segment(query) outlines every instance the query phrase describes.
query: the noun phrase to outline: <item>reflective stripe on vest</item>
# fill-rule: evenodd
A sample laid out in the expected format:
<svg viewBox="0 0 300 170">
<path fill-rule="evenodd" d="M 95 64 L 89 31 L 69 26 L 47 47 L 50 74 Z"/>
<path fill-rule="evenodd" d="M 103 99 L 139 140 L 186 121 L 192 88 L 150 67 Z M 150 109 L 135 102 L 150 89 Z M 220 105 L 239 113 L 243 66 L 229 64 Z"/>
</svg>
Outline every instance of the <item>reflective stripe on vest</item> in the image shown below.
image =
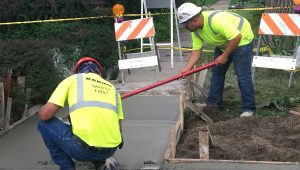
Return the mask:
<svg viewBox="0 0 300 170">
<path fill-rule="evenodd" d="M 212 32 L 216 35 L 217 35 L 217 34 L 212 27 L 212 20 L 213 16 L 220 12 L 225 12 L 223 11 L 215 11 L 211 13 L 208 18 L 208 24 Z M 234 13 L 229 13 L 240 18 L 240 20 L 238 28 L 239 32 L 242 28 L 244 23 L 244 19 L 243 17 L 239 15 Z M 194 32 L 197 37 L 198 38 L 203 41 L 203 40 L 200 35 L 198 31 L 196 31 Z"/>
<path fill-rule="evenodd" d="M 113 105 L 109 103 L 98 101 L 83 101 L 83 88 L 84 90 L 83 83 L 83 74 L 77 74 L 77 103 L 76 103 L 69 108 L 69 111 L 70 113 L 78 109 L 88 107 L 96 107 L 103 108 L 107 109 L 112 110 L 118 114 L 118 93 L 115 89 L 116 97 L 116 106 Z"/>
</svg>

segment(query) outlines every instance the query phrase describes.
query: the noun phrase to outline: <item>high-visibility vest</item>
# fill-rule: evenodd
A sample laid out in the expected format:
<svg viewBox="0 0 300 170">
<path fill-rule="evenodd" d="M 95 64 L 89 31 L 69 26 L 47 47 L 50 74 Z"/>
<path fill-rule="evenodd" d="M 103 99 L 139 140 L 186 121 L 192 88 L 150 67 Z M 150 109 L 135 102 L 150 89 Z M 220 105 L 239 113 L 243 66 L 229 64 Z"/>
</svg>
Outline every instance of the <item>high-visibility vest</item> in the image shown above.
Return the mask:
<svg viewBox="0 0 300 170">
<path fill-rule="evenodd" d="M 96 74 L 92 73 L 84 74 L 76 74 L 76 85 L 69 89 L 69 93 L 68 98 L 70 118 L 72 126 L 72 130 L 75 135 L 79 137 L 84 141 L 91 146 L 102 147 L 115 147 L 119 145 L 121 141 L 120 127 L 119 126 L 118 103 L 120 99 L 119 93 L 115 89 L 113 85 Z"/>
<path fill-rule="evenodd" d="M 223 19 L 227 19 L 227 23 L 230 22 L 235 23 L 236 29 L 241 32 L 242 36 L 242 38 L 239 45 L 245 45 L 251 42 L 253 38 L 253 34 L 249 22 L 243 17 L 237 14 L 229 12 L 219 11 L 214 11 L 212 12 L 203 12 L 204 19 L 205 24 L 206 24 L 202 30 L 197 30 L 193 32 L 195 36 L 196 37 L 201 40 L 202 44 L 204 41 L 208 43 L 207 38 L 209 37 L 210 40 L 215 39 L 217 44 L 219 45 L 214 44 L 216 43 L 211 42 L 208 44 L 215 45 L 223 49 L 225 48 L 228 42 L 224 35 L 220 35 L 215 29 L 212 24 L 217 21 L 220 22 L 218 19 L 213 20 L 214 16 L 218 15 L 222 15 Z M 200 35 L 199 31 L 201 31 L 203 35 Z M 222 43 L 220 41 L 224 41 L 221 45 L 217 43 Z M 193 42 L 193 46 L 196 45 Z M 245 25 L 246 23 L 246 27 L 244 27 Z M 220 19 L 220 18 L 221 17 L 217 18 Z"/>
</svg>

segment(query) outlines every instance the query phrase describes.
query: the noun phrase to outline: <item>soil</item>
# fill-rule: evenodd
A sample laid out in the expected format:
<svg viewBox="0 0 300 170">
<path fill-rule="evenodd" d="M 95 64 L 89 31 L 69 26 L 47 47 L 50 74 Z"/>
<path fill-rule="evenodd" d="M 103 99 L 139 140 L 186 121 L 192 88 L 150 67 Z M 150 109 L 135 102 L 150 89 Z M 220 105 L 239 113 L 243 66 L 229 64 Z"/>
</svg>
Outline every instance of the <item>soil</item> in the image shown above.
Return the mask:
<svg viewBox="0 0 300 170">
<path fill-rule="evenodd" d="M 262 118 L 257 117 L 245 118 L 236 118 L 229 120 L 224 120 L 214 123 L 208 125 L 199 118 L 195 117 L 189 122 L 178 144 L 176 154 L 176 158 L 188 158 L 199 159 L 199 148 L 198 144 L 199 142 L 198 131 L 201 130 L 208 131 L 211 135 L 211 140 L 209 150 L 209 159 L 226 160 L 240 160 L 263 161 L 297 162 L 300 162 L 300 116 L 288 114 L 289 115 L 264 117 Z"/>
</svg>

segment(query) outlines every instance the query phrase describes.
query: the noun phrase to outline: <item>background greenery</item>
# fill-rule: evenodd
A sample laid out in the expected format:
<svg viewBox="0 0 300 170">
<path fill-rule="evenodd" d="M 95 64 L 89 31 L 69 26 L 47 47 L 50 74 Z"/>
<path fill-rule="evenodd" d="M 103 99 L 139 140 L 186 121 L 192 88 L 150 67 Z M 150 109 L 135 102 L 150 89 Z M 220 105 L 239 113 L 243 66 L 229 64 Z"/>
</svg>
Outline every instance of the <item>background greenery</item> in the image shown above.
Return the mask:
<svg viewBox="0 0 300 170">
<path fill-rule="evenodd" d="M 118 56 L 117 44 L 114 38 L 114 19 L 112 15 L 111 9 L 114 4 L 119 3 L 123 4 L 125 8 L 125 14 L 140 14 L 140 0 L 101 0 L 97 1 L 91 0 L 15 0 L 13 4 L 10 0 L 0 0 L 0 22 L 9 22 L 66 18 L 97 16 L 104 16 L 99 19 L 59 22 L 27 24 L 7 25 L 0 25 L 0 71 L 1 77 L 4 77 L 8 69 L 12 68 L 13 72 L 13 84 L 11 92 L 11 96 L 13 99 L 13 112 L 17 120 L 20 116 L 25 102 L 25 96 L 19 92 L 15 82 L 17 76 L 26 76 L 26 87 L 33 90 L 29 105 L 39 104 L 46 102 L 53 90 L 62 79 L 71 74 L 72 69 L 77 60 L 84 56 L 91 56 L 99 60 L 104 67 L 104 71 L 110 68 L 116 68 Z M 294 89 L 287 89 L 288 72 L 263 69 L 258 69 L 255 84 L 258 104 L 268 101 L 276 100 L 281 102 L 284 108 L 293 107 L 299 100 L 297 97 L 300 93 L 299 85 L 294 84 Z M 154 15 L 157 42 L 169 42 L 170 32 L 169 24 L 170 20 L 169 9 L 152 9 L 151 13 L 164 13 L 163 15 Z M 240 106 L 240 99 L 234 72 L 230 70 L 226 82 L 226 87 L 230 89 L 230 98 L 225 99 L 225 103 L 229 108 L 228 112 L 234 112 L 232 106 Z M 257 33 L 260 18 L 262 11 L 234 11 L 248 19 L 253 27 L 254 32 Z M 278 45 L 273 48 L 274 52 L 289 54 L 293 51 L 293 44 L 278 38 L 274 44 L 282 43 L 284 45 Z M 191 2 L 201 6 L 210 6 L 218 0 L 176 0 L 177 7 L 185 2 Z M 127 49 L 139 48 L 139 41 L 130 41 L 125 43 Z M 281 114 L 285 112 L 269 110 L 258 110 L 259 115 L 268 114 Z M 250 0 L 246 5 L 255 6 L 255 0 Z M 207 53 L 204 57 L 205 60 L 211 60 L 211 54 Z M 124 16 L 125 21 L 139 17 Z M 230 4 L 236 4 L 238 1 L 232 0 Z M 286 46 L 285 50 L 277 47 Z"/>
</svg>

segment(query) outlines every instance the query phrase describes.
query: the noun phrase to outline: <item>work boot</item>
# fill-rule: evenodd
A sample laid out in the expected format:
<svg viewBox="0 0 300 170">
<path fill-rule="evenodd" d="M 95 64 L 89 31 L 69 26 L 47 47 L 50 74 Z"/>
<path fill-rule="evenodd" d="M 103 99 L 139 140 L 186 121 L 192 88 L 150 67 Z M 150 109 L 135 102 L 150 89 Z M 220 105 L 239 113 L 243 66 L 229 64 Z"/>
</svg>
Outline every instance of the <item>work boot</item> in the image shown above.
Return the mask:
<svg viewBox="0 0 300 170">
<path fill-rule="evenodd" d="M 206 107 L 206 103 L 195 103 L 195 105 L 199 107 L 199 108 L 203 110 L 204 107 Z"/>
<path fill-rule="evenodd" d="M 101 161 L 93 162 L 93 163 L 95 166 L 96 170 L 105 170 L 105 160 Z"/>
<path fill-rule="evenodd" d="M 246 111 L 244 112 L 239 116 L 242 117 L 252 117 L 254 114 L 255 113 L 250 111 Z"/>
</svg>

